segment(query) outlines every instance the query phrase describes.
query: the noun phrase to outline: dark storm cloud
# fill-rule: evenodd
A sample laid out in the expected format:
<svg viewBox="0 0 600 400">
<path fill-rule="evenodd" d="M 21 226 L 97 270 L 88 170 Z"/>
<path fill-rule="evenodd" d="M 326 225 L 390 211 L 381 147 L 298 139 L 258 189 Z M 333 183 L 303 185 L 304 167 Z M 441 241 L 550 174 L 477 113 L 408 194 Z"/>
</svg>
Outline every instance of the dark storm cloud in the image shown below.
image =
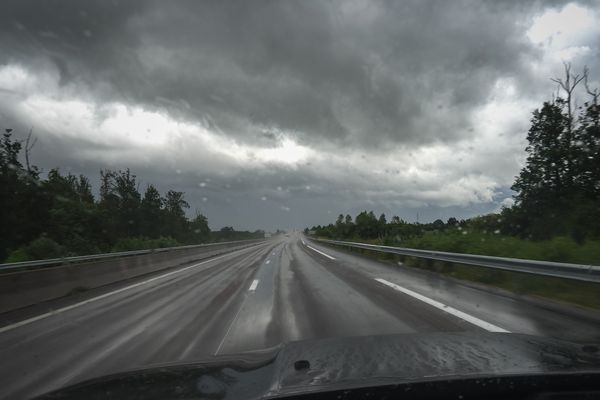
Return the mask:
<svg viewBox="0 0 600 400">
<path fill-rule="evenodd" d="M 308 225 L 333 220 L 339 211 L 352 213 L 371 208 L 412 220 L 417 207 L 423 219 L 454 216 L 460 217 L 493 210 L 511 194 L 508 189 L 519 167 L 527 118 L 508 119 L 520 110 L 491 110 L 492 122 L 473 119 L 485 106 L 498 100 L 497 84 L 504 79 L 516 88 L 516 96 L 507 101 L 536 106 L 550 95 L 548 70 L 533 66 L 547 62 L 548 50 L 526 36 L 535 16 L 550 8 L 562 9 L 564 2 L 460 1 L 107 1 L 42 1 L 11 0 L 0 2 L 0 78 L 10 83 L 13 75 L 25 83 L 0 88 L 0 122 L 23 136 L 32 124 L 40 140 L 34 152 L 37 163 L 46 169 L 57 166 L 97 178 L 99 168 L 132 168 L 143 183 L 155 183 L 163 192 L 168 189 L 184 190 L 190 203 L 207 214 L 214 229 L 227 224 L 249 229 Z M 148 136 L 157 135 L 159 146 L 137 133 L 137 142 L 126 137 L 131 126 L 148 125 L 143 119 L 155 110 L 170 121 L 153 130 L 148 126 Z M 284 159 L 297 150 L 280 150 L 284 161 L 246 154 L 278 149 L 288 137 L 310 154 L 291 163 Z M 128 121 L 114 116 L 119 105 L 127 105 L 139 119 L 119 127 L 101 125 L 105 120 Z M 595 71 L 599 70 L 597 46 L 580 57 Z M 202 127 L 224 142 L 202 139 Z M 20 68 L 28 72 L 19 78 Z"/>
<path fill-rule="evenodd" d="M 119 100 L 161 108 L 219 129 L 226 134 L 253 142 L 261 139 L 264 130 L 275 129 L 292 132 L 303 141 L 384 146 L 388 143 L 426 143 L 434 140 L 453 141 L 473 134 L 465 127 L 471 109 L 485 101 L 490 88 L 498 77 L 521 73 L 524 56 L 537 52 L 524 38 L 520 21 L 527 16 L 522 5 L 491 2 L 318 2 L 276 2 L 48 1 L 36 4 L 19 0 L 3 3 L 0 23 L 4 58 L 45 68 L 49 62 L 59 71 L 62 83 L 81 82 L 92 88 L 99 100 Z"/>
</svg>

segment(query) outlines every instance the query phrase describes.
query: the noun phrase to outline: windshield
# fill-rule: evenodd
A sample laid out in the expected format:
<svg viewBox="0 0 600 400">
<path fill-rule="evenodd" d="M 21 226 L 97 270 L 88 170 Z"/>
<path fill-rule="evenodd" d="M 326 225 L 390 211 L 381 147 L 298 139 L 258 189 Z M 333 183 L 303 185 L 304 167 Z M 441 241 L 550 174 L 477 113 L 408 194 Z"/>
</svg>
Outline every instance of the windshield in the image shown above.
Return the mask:
<svg viewBox="0 0 600 400">
<path fill-rule="evenodd" d="M 583 344 L 600 341 L 600 8 L 596 1 L 516 2 L 476 1 L 254 1 L 250 2 L 142 1 L 54 1 L 4 0 L 0 6 L 0 364 L 0 398 L 27 398 L 91 378 L 164 363 L 185 363 L 269 348 L 298 340 L 401 334 L 525 334 Z"/>
</svg>

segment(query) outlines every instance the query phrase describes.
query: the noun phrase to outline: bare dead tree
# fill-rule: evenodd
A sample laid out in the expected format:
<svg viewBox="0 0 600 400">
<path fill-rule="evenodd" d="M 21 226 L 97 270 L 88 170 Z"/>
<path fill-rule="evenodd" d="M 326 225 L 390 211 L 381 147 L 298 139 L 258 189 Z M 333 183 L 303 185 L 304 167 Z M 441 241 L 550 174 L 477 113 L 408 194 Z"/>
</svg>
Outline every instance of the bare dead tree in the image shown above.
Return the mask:
<svg viewBox="0 0 600 400">
<path fill-rule="evenodd" d="M 563 63 L 565 71 L 565 78 L 551 78 L 551 80 L 559 85 L 563 90 L 566 94 L 567 114 L 568 120 L 568 124 L 567 129 L 570 139 L 572 138 L 573 122 L 573 95 L 574 91 L 578 84 L 587 79 L 587 69 L 585 69 L 582 75 L 579 74 L 575 75 L 571 73 L 571 63 Z"/>
<path fill-rule="evenodd" d="M 599 95 L 600 97 L 600 92 L 598 88 L 591 89 L 589 85 L 588 79 L 589 75 L 589 71 L 588 66 L 584 67 L 584 84 L 586 91 L 592 98 L 592 103 L 595 111 L 597 112 L 599 107 L 598 103 Z M 595 127 L 598 127 L 599 123 L 598 118 L 594 118 L 593 122 Z"/>
<path fill-rule="evenodd" d="M 563 63 L 565 75 L 564 79 L 560 78 L 552 78 L 551 80 L 559 85 L 559 86 L 566 94 L 567 116 L 567 125 L 564 140 L 566 147 L 564 156 L 568 173 L 564 174 L 568 181 L 568 185 L 572 184 L 572 174 L 574 163 L 574 157 L 572 153 L 574 138 L 573 128 L 574 120 L 573 110 L 575 108 L 573 104 L 574 98 L 573 94 L 577 86 L 585 79 L 587 72 L 585 69 L 583 75 L 579 74 L 575 75 L 571 73 L 571 63 Z"/>
<path fill-rule="evenodd" d="M 33 142 L 32 139 L 31 141 L 33 128 L 31 128 L 26 139 L 25 146 L 25 151 L 26 167 L 29 174 L 31 172 L 30 161 L 29 156 L 31 151 L 35 145 L 37 141 L 37 138 L 33 138 Z"/>
</svg>

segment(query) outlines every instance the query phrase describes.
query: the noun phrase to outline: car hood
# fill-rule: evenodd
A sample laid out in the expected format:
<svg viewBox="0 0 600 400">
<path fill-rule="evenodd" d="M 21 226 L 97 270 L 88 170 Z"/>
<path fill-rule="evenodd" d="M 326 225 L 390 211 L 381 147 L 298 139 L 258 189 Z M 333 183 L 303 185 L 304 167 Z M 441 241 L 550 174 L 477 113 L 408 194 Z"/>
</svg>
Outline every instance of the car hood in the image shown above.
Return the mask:
<svg viewBox="0 0 600 400">
<path fill-rule="evenodd" d="M 565 373 L 600 372 L 600 346 L 593 344 L 584 345 L 520 334 L 492 333 L 430 333 L 320 339 L 292 342 L 265 350 L 215 357 L 201 362 L 181 365 L 169 364 L 97 378 L 47 394 L 40 398 L 110 398 L 109 393 L 115 398 L 250 398 L 265 398 L 318 391 L 456 378 Z"/>
</svg>

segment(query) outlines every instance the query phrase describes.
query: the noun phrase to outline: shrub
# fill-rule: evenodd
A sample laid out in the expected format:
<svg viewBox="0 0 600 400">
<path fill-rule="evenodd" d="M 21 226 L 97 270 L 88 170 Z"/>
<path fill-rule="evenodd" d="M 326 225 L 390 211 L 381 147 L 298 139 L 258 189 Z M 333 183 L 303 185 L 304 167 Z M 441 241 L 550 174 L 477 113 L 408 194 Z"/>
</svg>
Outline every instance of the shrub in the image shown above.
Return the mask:
<svg viewBox="0 0 600 400">
<path fill-rule="evenodd" d="M 58 258 L 64 256 L 64 248 L 50 238 L 44 237 L 42 236 L 32 241 L 28 244 L 12 252 L 7 259 L 6 262 L 17 262 L 35 260 Z"/>
<path fill-rule="evenodd" d="M 112 252 L 117 252 L 139 250 L 144 250 L 160 248 L 171 247 L 179 246 L 181 244 L 171 237 L 160 237 L 155 239 L 151 239 L 144 237 L 128 237 L 126 238 L 119 239 L 112 249 Z"/>
</svg>

